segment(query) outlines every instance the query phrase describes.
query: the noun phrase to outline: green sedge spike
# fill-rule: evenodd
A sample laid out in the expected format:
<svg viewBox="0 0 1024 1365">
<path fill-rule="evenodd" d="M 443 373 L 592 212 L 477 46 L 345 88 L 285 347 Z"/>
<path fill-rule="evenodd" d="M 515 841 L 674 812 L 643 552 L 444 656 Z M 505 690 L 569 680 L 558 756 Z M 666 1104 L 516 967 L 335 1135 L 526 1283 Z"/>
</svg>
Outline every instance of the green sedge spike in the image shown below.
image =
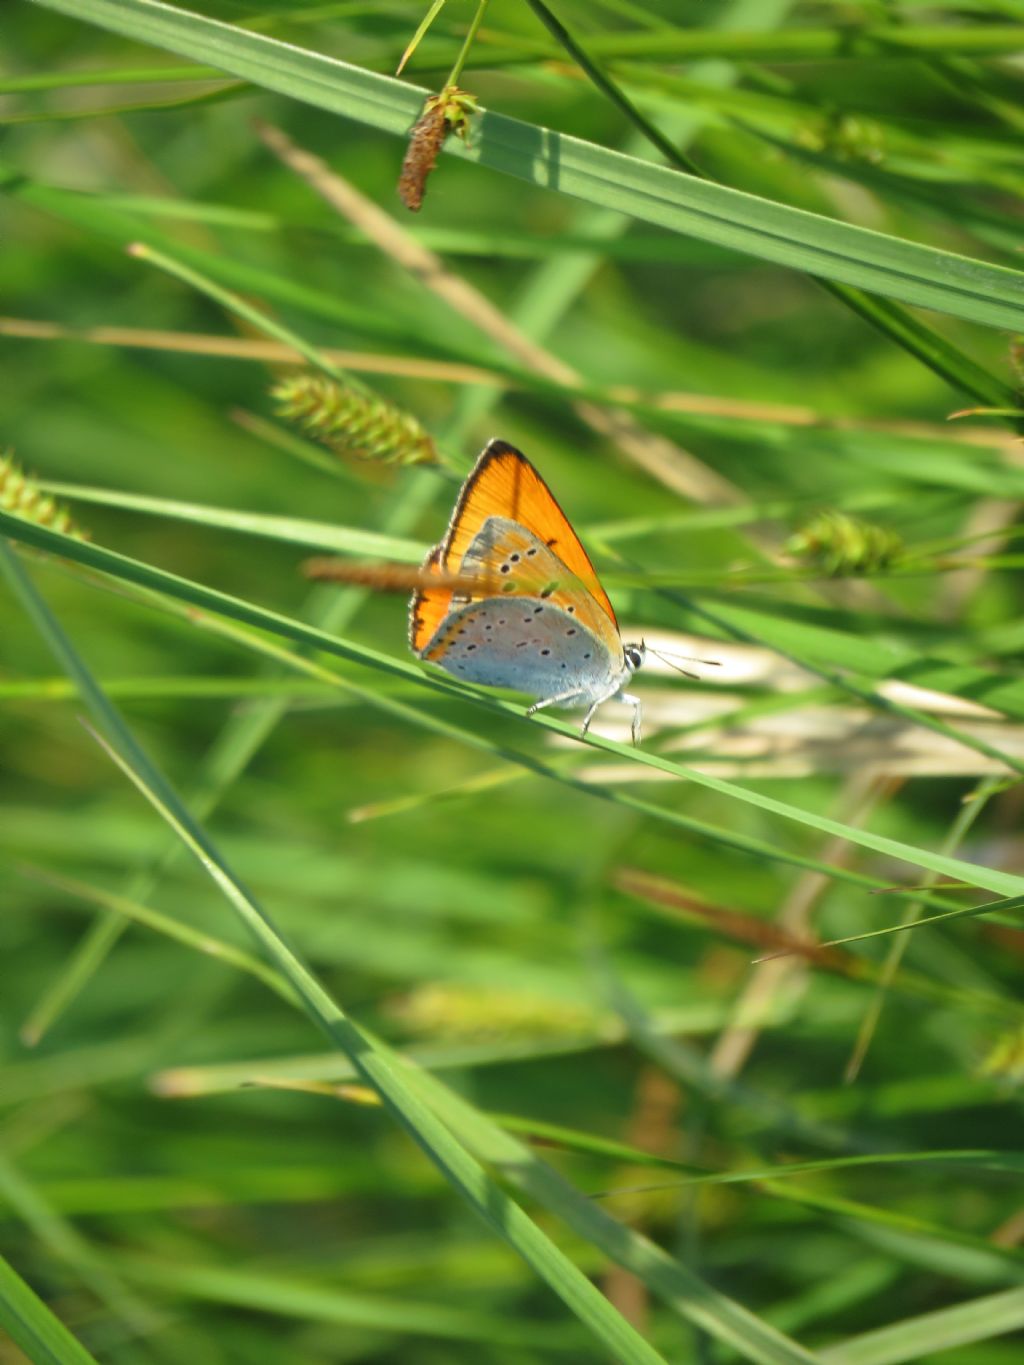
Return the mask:
<svg viewBox="0 0 1024 1365">
<path fill-rule="evenodd" d="M 438 456 L 434 441 L 415 418 L 375 395 L 311 374 L 298 374 L 279 381 L 270 391 L 279 415 L 301 427 L 306 433 L 337 454 L 362 460 L 401 464 L 438 463 Z"/>
<path fill-rule="evenodd" d="M 786 542 L 785 549 L 788 554 L 834 577 L 865 575 L 888 568 L 901 559 L 904 553 L 904 543 L 897 533 L 880 526 L 862 521 L 837 511 L 826 511 L 817 515 Z"/>
<path fill-rule="evenodd" d="M 82 540 L 88 539 L 88 533 L 77 525 L 66 508 L 51 496 L 45 493 L 23 471 L 15 461 L 13 451 L 0 452 L 0 510 L 14 515 L 48 529 Z"/>
</svg>

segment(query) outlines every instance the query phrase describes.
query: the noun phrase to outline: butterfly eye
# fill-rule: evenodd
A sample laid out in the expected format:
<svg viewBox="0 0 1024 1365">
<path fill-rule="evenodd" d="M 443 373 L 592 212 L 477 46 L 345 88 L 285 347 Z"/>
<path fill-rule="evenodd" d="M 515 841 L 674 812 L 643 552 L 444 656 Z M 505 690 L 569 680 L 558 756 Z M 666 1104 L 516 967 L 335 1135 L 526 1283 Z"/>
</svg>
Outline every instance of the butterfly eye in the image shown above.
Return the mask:
<svg viewBox="0 0 1024 1365">
<path fill-rule="evenodd" d="M 641 667 L 644 661 L 644 657 L 645 651 L 640 647 L 633 645 L 629 645 L 624 648 L 625 659 L 627 664 L 631 670 L 635 671 Z"/>
</svg>

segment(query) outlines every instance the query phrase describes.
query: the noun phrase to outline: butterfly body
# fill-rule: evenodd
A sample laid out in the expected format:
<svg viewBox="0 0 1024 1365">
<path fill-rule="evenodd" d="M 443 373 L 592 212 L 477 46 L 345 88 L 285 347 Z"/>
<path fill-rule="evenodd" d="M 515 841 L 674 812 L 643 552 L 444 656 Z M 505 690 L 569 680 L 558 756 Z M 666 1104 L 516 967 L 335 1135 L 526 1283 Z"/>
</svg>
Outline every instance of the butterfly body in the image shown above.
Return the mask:
<svg viewBox="0 0 1024 1365">
<path fill-rule="evenodd" d="M 640 703 L 622 691 L 643 660 L 643 646 L 624 646 L 611 606 L 579 541 L 544 482 L 522 454 L 502 441 L 490 442 L 463 487 L 445 540 L 431 552 L 424 565 L 425 574 L 479 576 L 480 593 L 439 586 L 422 588 L 412 599 L 409 636 L 414 653 L 468 682 L 516 689 L 537 698 L 530 712 L 552 705 L 588 707 L 584 733 L 598 705 L 614 697 L 634 706 L 633 736 L 639 738 Z"/>
</svg>

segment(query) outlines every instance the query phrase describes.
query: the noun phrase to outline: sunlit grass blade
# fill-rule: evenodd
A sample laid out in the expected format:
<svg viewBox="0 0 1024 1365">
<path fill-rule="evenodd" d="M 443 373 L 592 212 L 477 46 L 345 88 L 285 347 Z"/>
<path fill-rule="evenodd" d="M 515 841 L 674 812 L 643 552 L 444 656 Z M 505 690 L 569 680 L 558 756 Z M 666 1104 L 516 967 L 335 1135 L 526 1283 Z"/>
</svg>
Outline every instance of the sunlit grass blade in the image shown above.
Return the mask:
<svg viewBox="0 0 1024 1365">
<path fill-rule="evenodd" d="M 890 300 L 878 299 L 839 281 L 821 278 L 820 282 L 842 303 L 856 312 L 897 344 L 905 348 L 955 386 L 983 402 L 1006 404 L 1014 399 L 1013 391 L 997 380 L 946 340 Z M 542 0 L 529 0 L 530 5 L 558 42 L 581 67 L 595 86 L 621 111 L 672 166 L 698 176 L 704 174 L 626 96 L 618 85 L 606 74 Z M 1019 420 L 1010 424 L 1020 426 Z"/>
<path fill-rule="evenodd" d="M 59 553 L 78 562 L 248 624 L 415 683 L 434 692 L 464 699 L 477 707 L 522 716 L 524 708 L 451 685 L 421 671 L 413 664 L 343 640 L 303 623 L 93 545 L 86 545 L 0 513 L 0 531 L 14 539 Z M 1024 893 L 1024 880 L 1016 875 L 932 853 L 868 831 L 850 827 L 756 791 L 749 790 L 628 745 L 589 734 L 580 742 L 693 783 L 772 813 L 932 871 L 1011 898 Z M 452 737 L 469 738 L 469 732 L 440 719 L 423 716 L 421 722 Z M 371 705 L 396 712 L 403 708 L 390 697 L 366 694 Z M 575 728 L 554 720 L 535 718 L 531 722 L 575 737 Z M 516 761 L 529 763 L 536 771 L 544 771 L 544 764 L 516 753 Z"/>
<path fill-rule="evenodd" d="M 1024 330 L 1024 274 L 857 227 L 701 181 L 616 152 L 486 111 L 470 144 L 451 139 L 447 149 L 456 155 L 629 215 L 812 274 L 989 325 Z M 402 137 L 418 114 L 426 92 L 353 66 L 153 0 L 33 0 L 47 8 L 175 52 L 213 63 L 241 78 Z"/>
<path fill-rule="evenodd" d="M 402 700 L 383 696 L 379 682 L 371 692 L 309 660 L 217 618 L 192 618 L 193 622 L 222 634 L 251 650 L 333 688 L 350 701 L 361 700 L 369 706 L 383 707 L 397 718 L 429 731 L 455 738 L 496 758 L 519 764 L 522 776 L 538 776 L 576 788 L 604 801 L 685 831 L 697 838 L 771 862 L 775 861 L 810 870 L 865 889 L 882 890 L 899 897 L 920 895 L 917 889 L 905 892 L 839 864 L 831 864 L 763 840 L 648 802 L 604 783 L 590 784 L 574 778 L 569 762 L 555 760 L 544 763 L 525 753 L 492 743 L 484 737 L 406 705 Z M 929 904 L 948 908 L 948 903 L 941 897 L 925 895 Z M 989 907 L 998 921 L 998 907 Z M 1010 916 L 1002 922 L 1016 923 Z"/>
<path fill-rule="evenodd" d="M 286 542 L 293 545 L 399 561 L 403 563 L 418 564 L 422 562 L 426 548 L 423 542 L 330 523 L 258 513 L 153 497 L 116 490 L 46 482 L 41 487 L 74 501 L 87 502 Z"/>
</svg>

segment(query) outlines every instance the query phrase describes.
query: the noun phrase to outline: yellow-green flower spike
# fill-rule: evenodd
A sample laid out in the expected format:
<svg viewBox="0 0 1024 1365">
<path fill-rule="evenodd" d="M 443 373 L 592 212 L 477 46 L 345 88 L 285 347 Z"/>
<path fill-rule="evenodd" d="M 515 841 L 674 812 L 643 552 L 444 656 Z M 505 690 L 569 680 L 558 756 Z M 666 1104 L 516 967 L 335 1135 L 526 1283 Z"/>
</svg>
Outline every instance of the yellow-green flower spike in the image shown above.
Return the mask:
<svg viewBox="0 0 1024 1365">
<path fill-rule="evenodd" d="M 271 391 L 279 415 L 303 429 L 306 433 L 337 454 L 363 460 L 400 464 L 437 463 L 438 454 L 433 440 L 416 418 L 377 396 L 313 374 L 298 374 L 279 381 Z"/>
</svg>

